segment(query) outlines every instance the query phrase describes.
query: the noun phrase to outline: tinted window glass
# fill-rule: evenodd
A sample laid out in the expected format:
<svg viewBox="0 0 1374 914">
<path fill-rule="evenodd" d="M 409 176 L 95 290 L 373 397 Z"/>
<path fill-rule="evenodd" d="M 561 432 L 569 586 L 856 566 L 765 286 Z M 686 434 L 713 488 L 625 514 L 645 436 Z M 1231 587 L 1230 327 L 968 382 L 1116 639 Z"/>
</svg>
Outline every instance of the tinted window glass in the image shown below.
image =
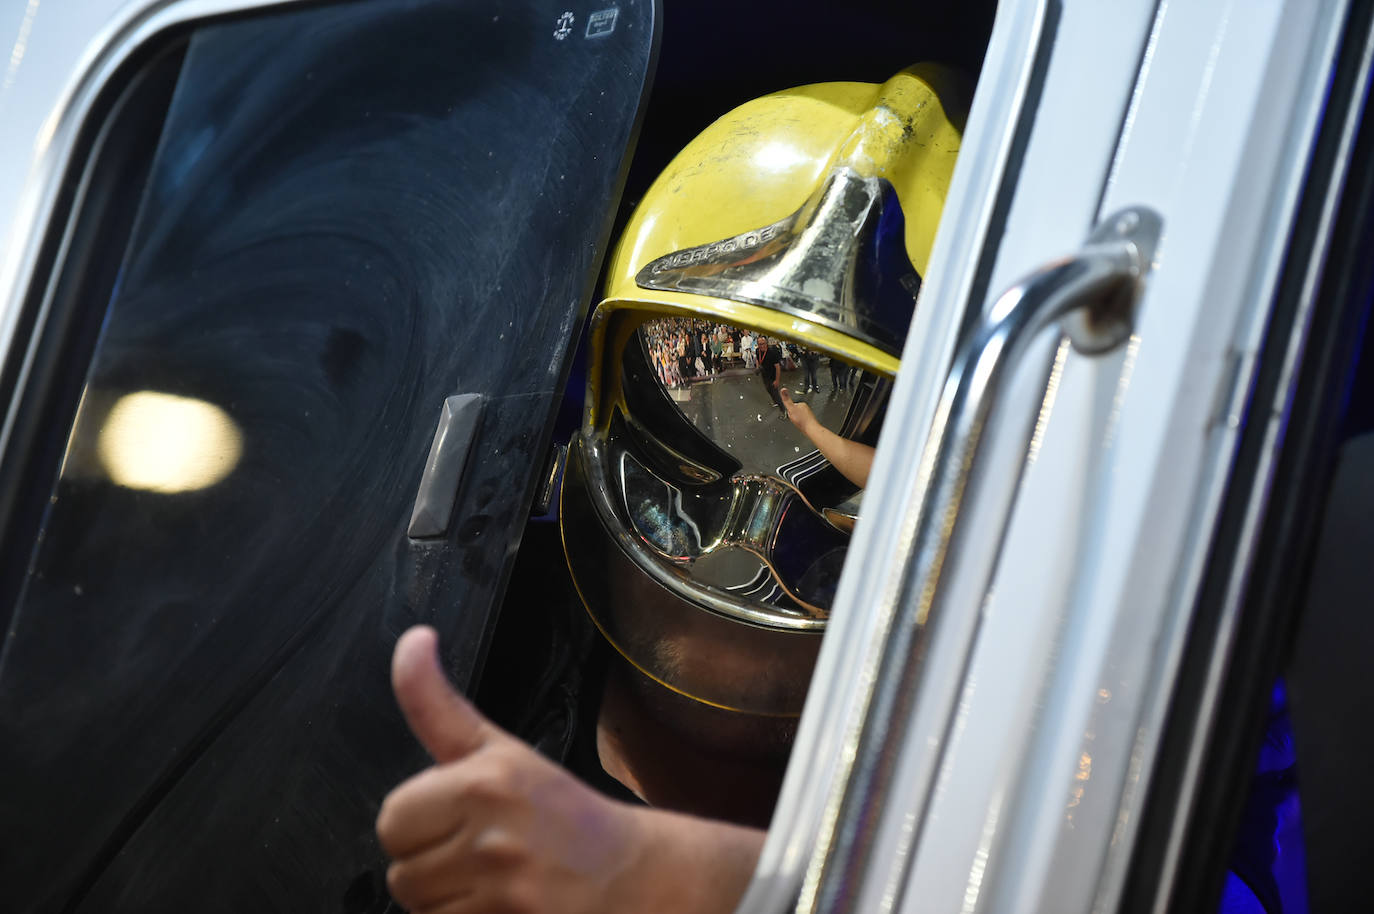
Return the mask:
<svg viewBox="0 0 1374 914">
<path fill-rule="evenodd" d="M 556 34 L 561 8 L 543 2 L 466 4 L 381 0 L 204 27 L 191 38 L 113 301 L 82 301 L 105 321 L 92 362 L 64 366 L 86 384 L 0 667 L 0 768 L 7 787 L 6 831 L 26 836 L 0 856 L 8 910 L 299 910 L 386 904 L 372 824 L 382 794 L 425 759 L 394 710 L 386 673 L 393 636 L 412 621 L 431 620 L 443 631 L 460 684 L 477 669 L 518 532 L 543 466 L 552 407 L 588 297 L 648 64 L 653 27 L 649 3 L 621 2 L 612 27 Z M 443 400 L 456 393 L 480 393 L 485 403 L 446 535 L 410 540 L 406 529 Z"/>
</svg>

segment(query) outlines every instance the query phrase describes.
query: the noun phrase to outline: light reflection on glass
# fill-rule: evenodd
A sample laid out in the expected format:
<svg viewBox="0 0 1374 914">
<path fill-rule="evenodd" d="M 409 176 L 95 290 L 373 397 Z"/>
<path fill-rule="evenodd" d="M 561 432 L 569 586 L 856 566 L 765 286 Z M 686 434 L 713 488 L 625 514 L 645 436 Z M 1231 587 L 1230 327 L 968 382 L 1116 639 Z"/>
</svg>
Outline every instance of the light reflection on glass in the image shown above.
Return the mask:
<svg viewBox="0 0 1374 914">
<path fill-rule="evenodd" d="M 141 391 L 122 396 L 109 411 L 98 434 L 97 451 L 103 469 L 112 481 L 124 487 L 164 493 L 186 492 L 212 486 L 230 474 L 242 456 L 242 434 L 237 424 L 219 407 L 202 400 L 153 391 Z"/>
</svg>

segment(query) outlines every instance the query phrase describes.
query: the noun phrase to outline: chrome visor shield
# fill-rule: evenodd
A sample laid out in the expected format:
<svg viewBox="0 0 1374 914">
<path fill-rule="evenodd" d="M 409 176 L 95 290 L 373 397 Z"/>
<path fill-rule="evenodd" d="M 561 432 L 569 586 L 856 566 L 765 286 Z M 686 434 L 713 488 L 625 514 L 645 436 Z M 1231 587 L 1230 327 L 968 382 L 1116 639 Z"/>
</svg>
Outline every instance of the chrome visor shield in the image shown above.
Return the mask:
<svg viewBox="0 0 1374 914">
<path fill-rule="evenodd" d="M 571 446 L 563 489 L 562 520 L 568 563 L 588 611 L 607 639 L 630 664 L 660 685 L 705 704 L 753 715 L 787 717 L 799 714 L 850 539 L 859 494 L 768 401 L 759 366 L 774 364 L 750 345 L 775 349 L 783 382 L 801 398 L 806 380 L 826 373 L 830 391 L 811 400 L 818 415 L 844 436 L 873 441 L 881 421 L 888 380 L 852 369 L 837 353 L 823 354 L 759 334 L 700 318 L 666 318 L 639 315 L 636 330 L 610 336 L 624 341 L 612 357 L 619 395 L 603 428 L 588 424 Z M 664 330 L 687 326 L 700 343 L 694 351 L 677 352 L 685 332 Z"/>
</svg>

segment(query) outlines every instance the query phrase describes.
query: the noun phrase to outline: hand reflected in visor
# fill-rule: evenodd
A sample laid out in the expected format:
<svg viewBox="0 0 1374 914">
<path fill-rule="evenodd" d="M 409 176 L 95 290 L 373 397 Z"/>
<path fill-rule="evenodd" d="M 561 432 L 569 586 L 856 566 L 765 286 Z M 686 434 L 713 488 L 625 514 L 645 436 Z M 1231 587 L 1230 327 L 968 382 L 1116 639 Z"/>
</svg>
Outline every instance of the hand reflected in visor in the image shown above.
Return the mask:
<svg viewBox="0 0 1374 914">
<path fill-rule="evenodd" d="M 829 430 L 818 421 L 808 404 L 793 400 L 787 388 L 781 388 L 780 395 L 789 419 L 811 442 L 822 455 L 849 481 L 860 488 L 866 487 L 875 449 L 870 446 L 845 438 Z"/>
</svg>

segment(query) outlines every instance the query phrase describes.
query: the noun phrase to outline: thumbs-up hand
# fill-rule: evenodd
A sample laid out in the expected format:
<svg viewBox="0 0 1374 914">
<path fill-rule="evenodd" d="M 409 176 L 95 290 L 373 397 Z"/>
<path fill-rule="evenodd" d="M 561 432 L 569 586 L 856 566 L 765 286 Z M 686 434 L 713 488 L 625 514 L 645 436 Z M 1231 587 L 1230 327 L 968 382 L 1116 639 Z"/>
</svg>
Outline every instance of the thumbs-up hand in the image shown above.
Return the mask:
<svg viewBox="0 0 1374 914">
<path fill-rule="evenodd" d="M 437 763 L 394 789 L 384 800 L 375 826 L 382 845 L 394 861 L 388 871 L 388 885 L 395 900 L 413 912 L 461 914 L 468 912 L 609 912 L 607 900 L 634 893 L 616 880 L 635 866 L 646 849 L 639 827 L 643 812 L 605 798 L 484 718 L 469 702 L 451 688 L 438 664 L 434 630 L 419 626 L 406 632 L 395 647 L 392 673 L 394 693 L 413 732 Z"/>
<path fill-rule="evenodd" d="M 417 914 L 720 914 L 734 910 L 750 878 L 763 841 L 763 832 L 664 811 L 633 807 L 607 799 L 490 722 L 450 687 L 438 663 L 436 634 L 426 626 L 413 628 L 400 637 L 393 658 L 393 690 L 412 730 L 437 763 L 397 787 L 384 799 L 376 825 L 381 844 L 394 859 L 386 878 L 395 900 Z"/>
<path fill-rule="evenodd" d="M 439 665 L 435 631 L 427 626 L 417 626 L 404 633 L 398 642 L 393 655 L 392 677 L 394 694 L 411 730 L 434 759 L 440 763 L 460 760 L 476 751 L 498 731 L 465 698 L 452 689 Z"/>
<path fill-rule="evenodd" d="M 787 388 L 780 388 L 779 395 L 788 416 L 792 423 L 804 432 L 808 431 L 812 424 L 816 422 L 813 411 L 808 404 L 793 400 Z"/>
</svg>

